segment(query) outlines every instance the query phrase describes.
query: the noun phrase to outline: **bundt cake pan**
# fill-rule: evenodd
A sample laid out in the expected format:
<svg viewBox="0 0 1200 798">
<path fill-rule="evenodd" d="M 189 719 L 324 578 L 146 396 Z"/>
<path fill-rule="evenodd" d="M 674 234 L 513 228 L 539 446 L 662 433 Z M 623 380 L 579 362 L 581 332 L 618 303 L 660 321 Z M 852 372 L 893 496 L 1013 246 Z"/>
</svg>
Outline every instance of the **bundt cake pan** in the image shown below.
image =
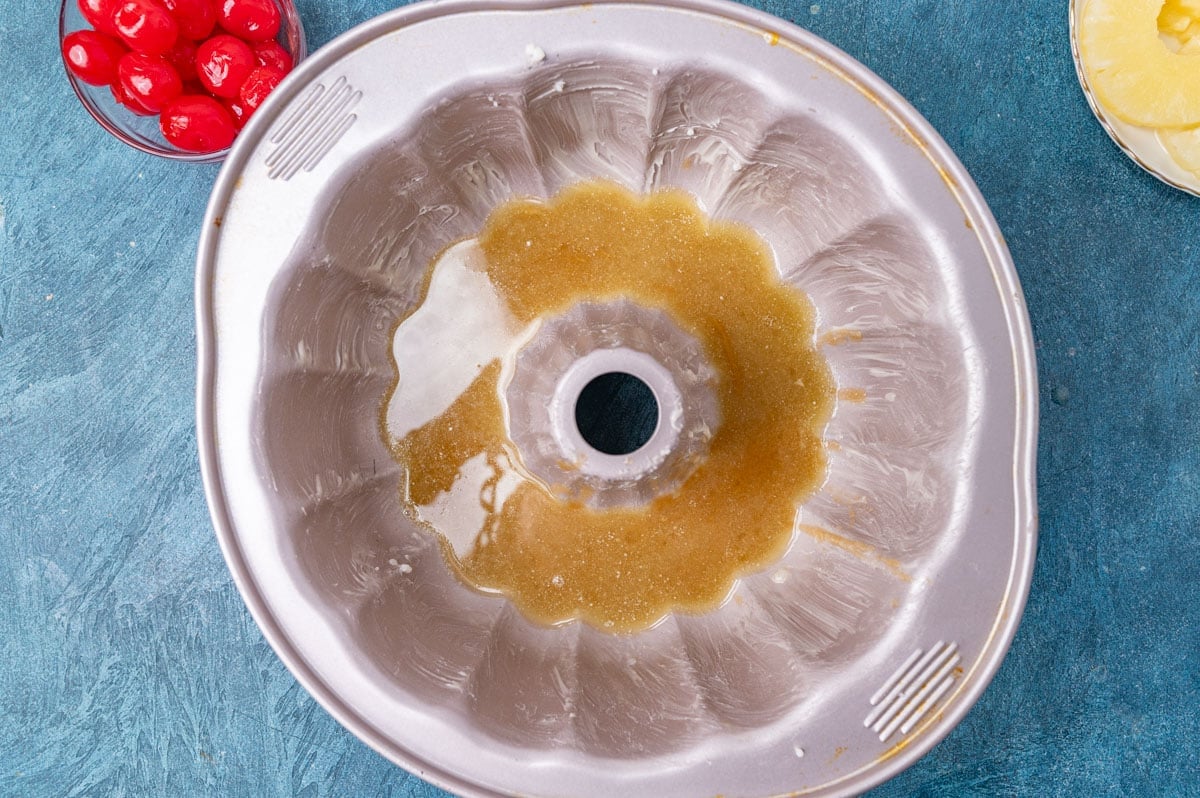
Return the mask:
<svg viewBox="0 0 1200 798">
<path fill-rule="evenodd" d="M 202 231 L 197 272 L 199 449 L 207 494 L 222 549 L 248 606 L 279 655 L 305 687 L 346 727 L 394 762 L 442 787 L 467 796 L 751 796 L 856 794 L 890 777 L 925 753 L 963 717 L 997 670 L 1018 623 L 1030 582 L 1035 544 L 1036 377 L 1029 326 L 1014 268 L 995 223 L 968 174 L 927 122 L 879 78 L 833 46 L 769 15 L 726 2 L 631 3 L 445 2 L 412 5 L 358 26 L 311 57 L 276 91 L 240 136 L 216 184 Z M 830 467 L 823 486 L 797 509 L 796 535 L 780 561 L 736 581 L 722 606 L 703 614 L 674 613 L 641 634 L 614 634 L 576 621 L 552 628 L 532 623 L 504 598 L 470 590 L 453 575 L 436 540 L 402 512 L 398 469 L 380 433 L 380 414 L 394 379 L 392 330 L 416 306 L 429 262 L 450 244 L 476 235 L 491 209 L 514 196 L 549 197 L 573 183 L 599 177 L 639 192 L 683 188 L 714 218 L 745 223 L 769 244 L 781 278 L 809 295 L 817 312 L 816 339 L 836 378 L 839 399 L 825 433 Z M 583 306 L 556 339 L 586 341 L 588 320 L 615 313 L 653 334 L 655 313 Z M 509 385 L 510 408 L 540 384 L 536 366 Z M 518 433 L 536 439 L 538 414 L 531 411 Z M 647 370 L 670 382 L 673 365 Z"/>
</svg>

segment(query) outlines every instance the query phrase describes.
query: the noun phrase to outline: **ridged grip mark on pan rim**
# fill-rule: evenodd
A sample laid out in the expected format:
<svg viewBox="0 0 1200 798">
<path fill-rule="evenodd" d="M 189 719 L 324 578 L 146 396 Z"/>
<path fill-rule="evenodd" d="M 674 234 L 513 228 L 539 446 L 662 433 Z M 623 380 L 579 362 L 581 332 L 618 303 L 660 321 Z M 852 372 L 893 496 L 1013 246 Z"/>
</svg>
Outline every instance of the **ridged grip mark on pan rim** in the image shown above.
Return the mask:
<svg viewBox="0 0 1200 798">
<path fill-rule="evenodd" d="M 358 117 L 351 112 L 364 95 L 349 84 L 344 77 L 339 77 L 328 87 L 322 83 L 316 83 L 293 111 L 277 125 L 269 141 L 275 147 L 265 160 L 269 178 L 289 180 L 302 169 L 311 172 L 356 121 Z"/>
<path fill-rule="evenodd" d="M 873 708 L 864 720 L 864 725 L 878 734 L 881 742 L 886 742 L 897 730 L 906 735 L 949 690 L 960 671 L 957 667 L 961 661 L 957 643 L 939 641 L 926 651 L 916 649 L 869 699 Z"/>
</svg>

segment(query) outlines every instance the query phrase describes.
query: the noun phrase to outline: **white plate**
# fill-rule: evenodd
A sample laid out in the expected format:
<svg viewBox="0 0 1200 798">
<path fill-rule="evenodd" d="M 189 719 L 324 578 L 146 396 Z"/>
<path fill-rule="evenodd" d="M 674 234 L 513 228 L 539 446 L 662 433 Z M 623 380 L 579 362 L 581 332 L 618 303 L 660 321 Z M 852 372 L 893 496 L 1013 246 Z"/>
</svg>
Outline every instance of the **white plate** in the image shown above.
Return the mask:
<svg viewBox="0 0 1200 798">
<path fill-rule="evenodd" d="M 1145 170 L 1166 184 L 1196 196 L 1200 196 L 1200 178 L 1177 164 L 1161 143 L 1154 130 L 1127 123 L 1108 113 L 1093 94 L 1080 55 L 1078 33 L 1087 1 L 1070 0 L 1070 37 L 1072 54 L 1078 79 L 1092 112 L 1110 137 L 1124 153 Z"/>
</svg>

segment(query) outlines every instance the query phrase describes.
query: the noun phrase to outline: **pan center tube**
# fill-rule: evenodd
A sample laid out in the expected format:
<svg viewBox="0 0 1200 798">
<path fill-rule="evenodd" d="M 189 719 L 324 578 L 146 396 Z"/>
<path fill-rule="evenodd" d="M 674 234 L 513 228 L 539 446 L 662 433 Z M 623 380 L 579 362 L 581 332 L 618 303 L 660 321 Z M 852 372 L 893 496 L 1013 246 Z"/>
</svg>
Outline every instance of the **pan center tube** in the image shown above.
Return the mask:
<svg viewBox="0 0 1200 798">
<path fill-rule="evenodd" d="M 717 375 L 697 340 L 679 328 L 665 312 L 622 299 L 605 303 L 581 302 L 561 316 L 545 322 L 516 356 L 504 394 L 508 432 L 529 472 L 549 486 L 554 495 L 599 509 L 645 504 L 658 496 L 676 491 L 705 457 L 709 442 L 721 422 L 715 391 Z M 658 413 L 647 434 L 628 429 L 640 411 L 645 416 L 648 402 L 622 413 L 603 392 L 603 383 L 621 383 L 614 375 L 628 375 L 624 389 L 651 395 Z M 592 420 L 606 412 L 616 415 L 607 430 Z M 591 441 L 579 423 L 582 408 L 586 428 L 593 433 Z M 630 440 L 644 439 L 630 449 Z"/>
</svg>

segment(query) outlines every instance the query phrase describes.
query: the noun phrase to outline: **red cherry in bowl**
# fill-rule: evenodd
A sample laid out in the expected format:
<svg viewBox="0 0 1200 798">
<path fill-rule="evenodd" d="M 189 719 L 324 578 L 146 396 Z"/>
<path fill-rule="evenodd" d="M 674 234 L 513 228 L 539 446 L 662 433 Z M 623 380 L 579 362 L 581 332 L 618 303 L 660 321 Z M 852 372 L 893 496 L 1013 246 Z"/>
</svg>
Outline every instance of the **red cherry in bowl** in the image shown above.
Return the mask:
<svg viewBox="0 0 1200 798">
<path fill-rule="evenodd" d="M 132 52 L 124 55 L 118 65 L 118 78 L 127 95 L 135 99 L 140 106 L 151 112 L 158 112 L 182 93 L 182 81 L 176 69 L 162 56 L 154 56 L 143 53 Z"/>
<path fill-rule="evenodd" d="M 199 46 L 196 58 L 197 71 L 200 81 L 209 92 L 218 97 L 231 99 L 236 98 L 242 85 L 256 67 L 257 63 L 253 52 L 247 43 L 231 35 L 224 34 L 210 38 Z"/>
<path fill-rule="evenodd" d="M 165 7 L 151 0 L 122 0 L 113 9 L 112 22 L 118 36 L 133 50 L 154 55 L 163 55 L 175 44 L 179 34 L 179 25 Z"/>
<path fill-rule="evenodd" d="M 216 15 L 215 8 L 211 0 L 162 0 L 163 4 L 176 20 L 179 27 L 180 35 L 192 40 L 200 40 L 210 36 L 216 24 Z"/>
<path fill-rule="evenodd" d="M 193 81 L 198 81 L 196 66 L 196 61 L 198 49 L 198 43 L 194 41 L 181 37 L 164 57 L 176 70 L 184 82 Z"/>
<path fill-rule="evenodd" d="M 128 51 L 121 43 L 111 36 L 91 30 L 80 30 L 65 36 L 62 45 L 64 59 L 72 73 L 85 82 L 97 86 L 109 85 L 117 79 L 117 64 Z"/>
<path fill-rule="evenodd" d="M 116 36 L 116 32 L 112 19 L 115 8 L 120 0 L 78 0 L 78 6 L 85 19 L 96 31 Z"/>
<path fill-rule="evenodd" d="M 277 36 L 281 23 L 281 17 L 278 9 L 272 0 L 217 0 L 217 22 L 224 30 L 246 41 L 253 42 L 273 39 Z"/>
<path fill-rule="evenodd" d="M 230 112 L 214 98 L 200 95 L 184 95 L 177 98 L 164 108 L 160 117 L 160 128 L 167 141 L 183 150 L 199 153 L 213 152 L 227 148 L 232 144 L 237 132 Z"/>
<path fill-rule="evenodd" d="M 155 112 L 145 109 L 133 96 L 129 94 L 118 80 L 110 86 L 110 90 L 114 99 L 121 105 L 134 114 L 140 116 L 156 116 Z"/>
<path fill-rule="evenodd" d="M 239 97 L 241 103 L 250 114 L 257 110 L 270 94 L 285 77 L 285 73 L 273 67 L 257 67 L 250 74 L 240 88 Z"/>
<path fill-rule="evenodd" d="M 255 54 L 258 65 L 273 67 L 287 74 L 293 69 L 294 61 L 290 53 L 276 40 L 254 43 L 252 47 Z"/>
</svg>

